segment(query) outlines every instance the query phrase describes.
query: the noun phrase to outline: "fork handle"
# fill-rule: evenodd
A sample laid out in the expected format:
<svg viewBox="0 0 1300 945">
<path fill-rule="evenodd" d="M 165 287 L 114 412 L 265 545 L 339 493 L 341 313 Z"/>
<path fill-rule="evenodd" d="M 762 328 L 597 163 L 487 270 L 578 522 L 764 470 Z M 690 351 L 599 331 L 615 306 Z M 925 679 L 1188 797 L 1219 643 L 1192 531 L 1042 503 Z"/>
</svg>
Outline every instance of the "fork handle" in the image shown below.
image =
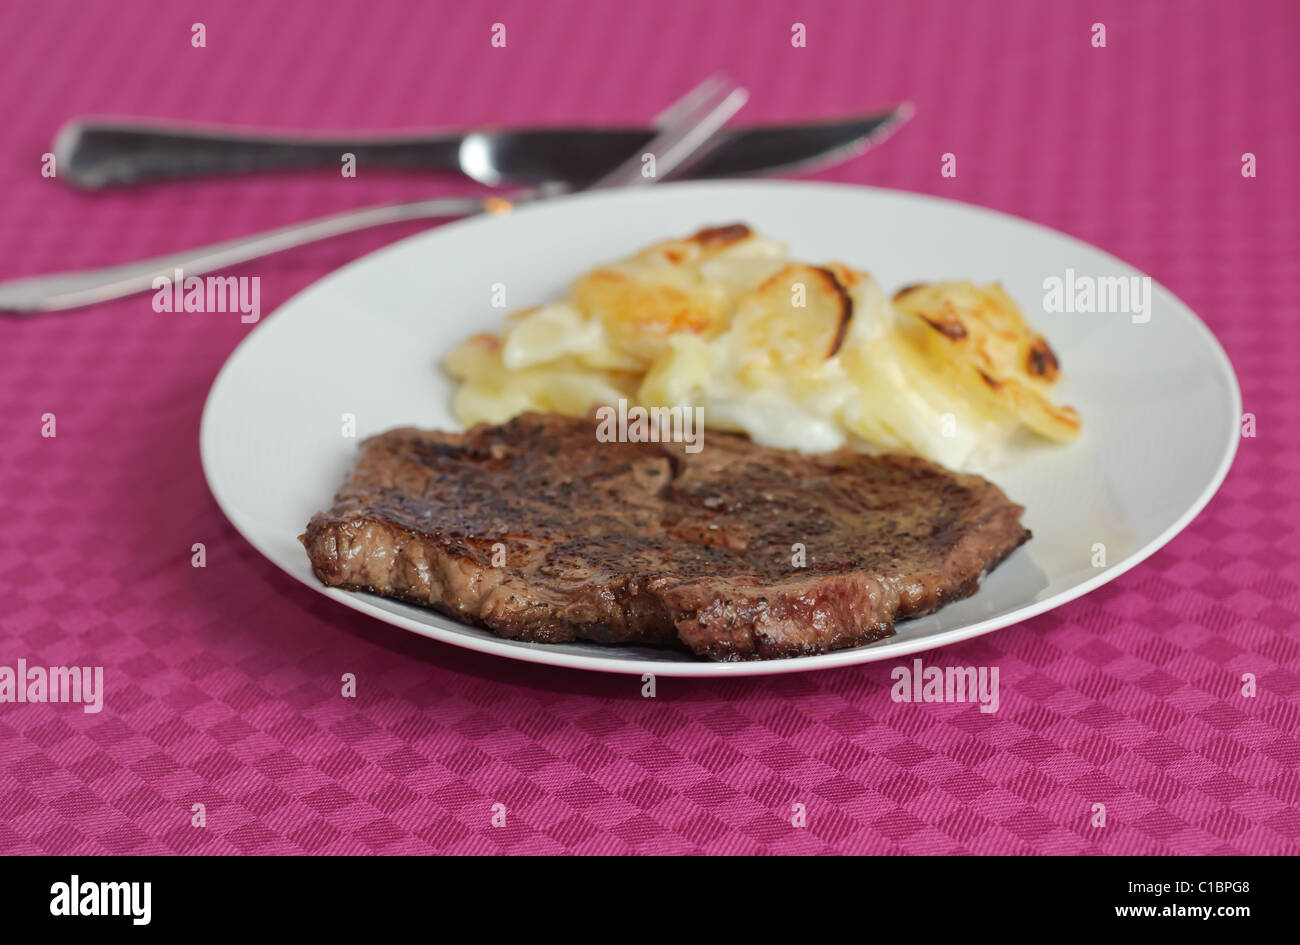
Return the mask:
<svg viewBox="0 0 1300 945">
<path fill-rule="evenodd" d="M 154 280 L 161 276 L 171 277 L 178 268 L 187 276 L 198 275 L 338 235 L 400 221 L 459 217 L 512 206 L 499 198 L 452 197 L 383 205 L 335 214 L 244 237 L 140 261 L 99 269 L 72 271 L 0 282 L 0 311 L 22 313 L 58 311 L 124 297 L 154 288 Z M 517 195 L 512 200 L 530 199 L 527 195 Z"/>
<path fill-rule="evenodd" d="M 207 175 L 328 166 L 340 168 L 343 154 L 351 152 L 362 165 L 455 171 L 459 169 L 459 148 L 464 136 L 431 134 L 333 138 L 147 123 L 88 120 L 71 122 L 60 131 L 54 148 L 62 178 L 83 189 Z"/>
</svg>

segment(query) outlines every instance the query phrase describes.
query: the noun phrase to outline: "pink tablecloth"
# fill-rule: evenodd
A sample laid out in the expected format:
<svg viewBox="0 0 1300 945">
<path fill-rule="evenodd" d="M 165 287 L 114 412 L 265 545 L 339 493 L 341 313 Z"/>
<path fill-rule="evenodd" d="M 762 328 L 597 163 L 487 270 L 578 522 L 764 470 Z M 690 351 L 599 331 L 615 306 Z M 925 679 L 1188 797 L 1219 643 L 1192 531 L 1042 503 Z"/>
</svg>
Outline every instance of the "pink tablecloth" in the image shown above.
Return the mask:
<svg viewBox="0 0 1300 945">
<path fill-rule="evenodd" d="M 885 148 L 821 176 L 950 196 L 1022 215 L 1091 241 L 1148 271 L 1198 310 L 1230 353 L 1256 424 L 1220 494 L 1190 528 L 1148 562 L 1096 593 L 1033 621 L 926 656 L 927 664 L 1000 666 L 1001 709 L 891 702 L 889 665 L 728 682 L 659 680 L 657 699 L 641 699 L 639 680 L 514 664 L 424 640 L 349 612 L 279 573 L 235 535 L 206 493 L 195 434 L 209 382 L 248 327 L 227 315 L 156 315 L 147 295 L 59 317 L 0 322 L 0 665 L 103 665 L 106 703 L 97 715 L 73 705 L 0 704 L 0 853 L 710 852 L 1273 853 L 1300 851 L 1300 642 L 1296 528 L 1300 523 L 1300 331 L 1294 298 L 1300 275 L 1297 7 L 1292 3 L 493 3 L 228 3 L 186 6 L 160 1 L 117 4 L 11 2 L 0 15 L 0 277 L 129 260 L 353 206 L 446 190 L 449 185 L 412 173 L 302 174 L 84 195 L 40 175 L 41 158 L 61 120 L 78 113 L 108 113 L 321 129 L 645 118 L 717 67 L 751 88 L 747 120 L 839 113 L 909 97 L 919 116 Z M 417 229 L 407 225 L 336 240 L 256 264 L 265 311 L 344 262 Z M 339 698 L 341 673 L 357 675 L 357 699 Z M 943 152 L 959 156 L 956 180 L 938 173 Z M 492 23 L 507 24 L 507 48 L 489 45 Z M 192 543 L 206 543 L 207 568 L 191 567 Z M 1256 698 L 1239 695 L 1243 672 L 1259 679 Z M 793 23 L 806 24 L 807 48 L 790 46 Z M 1258 177 L 1242 177 L 1242 153 L 1256 154 Z M 191 47 L 191 24 L 202 21 L 207 47 Z M 807 827 L 791 827 L 793 804 L 805 804 Z M 1106 25 L 1106 48 L 1090 45 L 1095 22 Z M 57 437 L 40 435 L 45 413 L 57 416 Z M 191 826 L 193 804 L 205 804 L 206 827 Z M 505 804 L 507 826 L 490 825 L 495 804 Z M 1106 827 L 1091 826 L 1097 803 L 1107 806 Z"/>
</svg>

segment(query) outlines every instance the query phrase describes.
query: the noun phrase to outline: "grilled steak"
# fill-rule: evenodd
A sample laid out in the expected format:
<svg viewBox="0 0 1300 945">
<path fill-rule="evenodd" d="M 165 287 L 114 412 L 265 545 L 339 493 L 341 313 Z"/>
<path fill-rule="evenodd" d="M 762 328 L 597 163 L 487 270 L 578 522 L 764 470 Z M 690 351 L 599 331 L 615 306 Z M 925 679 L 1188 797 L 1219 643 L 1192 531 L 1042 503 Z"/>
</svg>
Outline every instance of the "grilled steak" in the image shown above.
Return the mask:
<svg viewBox="0 0 1300 945">
<path fill-rule="evenodd" d="M 757 446 L 745 438 L 710 431 L 700 452 L 690 454 L 679 444 L 597 442 L 594 420 L 527 413 L 501 426 L 479 425 L 462 434 L 397 429 L 370 439 L 329 512 L 316 515 L 301 538 L 321 582 L 423 604 L 511 639 L 549 643 L 584 640 L 602 643 L 680 646 L 714 660 L 764 659 L 821 653 L 873 641 L 891 634 L 895 619 L 925 614 L 976 591 L 981 577 L 1030 536 L 1018 520 L 1023 510 L 982 477 L 952 473 L 918 458 L 872 457 L 848 450 L 813 456 Z"/>
</svg>

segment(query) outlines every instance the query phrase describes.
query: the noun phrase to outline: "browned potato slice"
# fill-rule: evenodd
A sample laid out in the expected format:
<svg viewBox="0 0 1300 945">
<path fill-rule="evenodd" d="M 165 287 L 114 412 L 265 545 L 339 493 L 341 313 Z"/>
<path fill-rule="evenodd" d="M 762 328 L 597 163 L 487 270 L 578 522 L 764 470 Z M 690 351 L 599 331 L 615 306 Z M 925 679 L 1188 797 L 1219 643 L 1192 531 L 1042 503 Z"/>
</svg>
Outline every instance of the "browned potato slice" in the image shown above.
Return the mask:
<svg viewBox="0 0 1300 945">
<path fill-rule="evenodd" d="M 742 223 L 702 230 L 688 238 L 664 241 L 646 248 L 628 259 L 594 269 L 573 286 L 573 301 L 587 317 L 602 324 L 614 347 L 647 363 L 662 351 L 669 335 L 688 333 L 711 340 L 728 326 L 730 312 L 742 288 L 715 272 L 705 272 L 701 267 L 756 237 Z"/>
<path fill-rule="evenodd" d="M 747 353 L 750 365 L 804 373 L 813 371 L 838 352 L 846 334 L 853 311 L 852 301 L 844 282 L 845 273 L 842 267 L 820 267 L 790 263 L 764 282 L 751 294 L 743 299 L 735 317 L 735 330 Z"/>
<path fill-rule="evenodd" d="M 603 325 L 612 344 L 630 354 L 651 357 L 658 353 L 669 336 L 683 332 L 709 337 L 714 336 L 725 327 L 723 301 L 684 271 L 676 270 L 639 277 L 610 268 L 594 270 L 574 286 L 574 301 L 585 315 Z"/>
<path fill-rule="evenodd" d="M 938 372 L 996 409 L 1007 412 L 1041 435 L 1059 442 L 1071 441 L 1080 432 L 1081 420 L 1075 408 L 1055 405 L 1051 391 L 1060 374 L 1059 362 L 1045 338 L 1031 328 L 1014 302 L 998 284 L 977 286 L 967 280 L 912 286 L 899 291 L 894 298 L 896 309 L 908 317 L 907 334 L 937 364 Z"/>
</svg>

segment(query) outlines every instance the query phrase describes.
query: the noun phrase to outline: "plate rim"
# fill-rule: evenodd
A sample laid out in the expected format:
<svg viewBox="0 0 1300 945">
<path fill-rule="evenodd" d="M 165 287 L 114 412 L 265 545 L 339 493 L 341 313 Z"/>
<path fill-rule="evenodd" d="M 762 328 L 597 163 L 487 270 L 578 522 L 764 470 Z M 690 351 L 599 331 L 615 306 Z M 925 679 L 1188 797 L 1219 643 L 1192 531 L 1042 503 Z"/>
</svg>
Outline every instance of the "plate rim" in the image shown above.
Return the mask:
<svg viewBox="0 0 1300 945">
<path fill-rule="evenodd" d="M 206 393 L 198 433 L 201 466 L 207 489 L 226 520 L 251 547 L 284 574 L 355 611 L 429 639 L 473 651 L 539 665 L 617 674 L 693 678 L 763 676 L 841 668 L 905 657 L 981 636 L 1028 620 L 1077 600 L 1135 568 L 1171 542 L 1203 511 L 1225 482 L 1240 445 L 1240 433 L 1228 437 L 1215 471 L 1194 501 L 1161 533 L 1089 579 L 1045 599 L 1001 615 L 912 640 L 886 638 L 875 643 L 810 656 L 735 662 L 698 661 L 664 662 L 619 657 L 616 645 L 608 657 L 566 652 L 550 645 L 494 638 L 481 638 L 390 612 L 371 602 L 370 595 L 327 587 L 282 565 L 249 535 L 214 487 L 214 461 L 211 450 L 213 404 L 233 365 L 273 316 L 305 295 L 399 247 L 451 230 L 488 224 L 490 218 L 478 215 L 428 227 L 371 251 L 328 272 L 292 294 L 253 327 L 227 355 Z M 1041 223 L 1011 213 L 960 200 L 896 188 L 829 181 L 730 179 L 669 182 L 656 185 L 654 190 L 774 188 L 864 192 L 957 207 L 1014 222 L 1098 253 L 1113 263 L 1147 277 L 1181 305 L 1180 317 L 1186 317 L 1202 337 L 1228 384 L 1232 415 L 1240 419 L 1243 404 L 1239 382 L 1231 361 L 1216 335 L 1185 300 L 1142 269 L 1089 242 Z M 586 191 L 529 204 L 512 211 L 512 215 L 541 212 L 558 201 L 569 203 L 607 200 L 647 192 L 640 188 Z M 431 610 L 436 618 L 455 623 L 454 619 Z"/>
</svg>

